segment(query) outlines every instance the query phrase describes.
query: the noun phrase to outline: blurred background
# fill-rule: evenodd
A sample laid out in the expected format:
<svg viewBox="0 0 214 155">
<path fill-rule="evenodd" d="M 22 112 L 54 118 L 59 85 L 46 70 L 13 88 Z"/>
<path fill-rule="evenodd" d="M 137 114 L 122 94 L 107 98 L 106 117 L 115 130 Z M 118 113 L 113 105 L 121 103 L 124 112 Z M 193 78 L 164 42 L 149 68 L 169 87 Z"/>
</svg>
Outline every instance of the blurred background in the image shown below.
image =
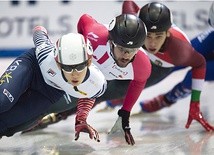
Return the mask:
<svg viewBox="0 0 214 155">
<path fill-rule="evenodd" d="M 32 29 L 37 25 L 42 25 L 47 29 L 51 39 L 55 41 L 62 35 L 71 32 L 76 32 L 76 25 L 79 18 L 82 14 L 86 13 L 94 17 L 99 22 L 104 24 L 108 24 L 113 18 L 121 13 L 122 4 L 122 0 L 104 0 L 97 1 L 86 0 L 82 1 L 72 0 L 56 0 L 52 1 L 48 0 L 47 1 L 37 0 L 19 0 L 17 1 L 8 0 L 4 1 L 0 1 L 0 57 L 11 57 L 17 56 L 24 51 L 32 47 L 33 46 L 32 35 Z M 190 39 L 204 30 L 208 27 L 207 19 L 208 15 L 209 8 L 212 2 L 213 1 L 181 1 L 175 0 L 173 1 L 161 1 L 166 5 L 172 10 L 173 17 L 174 23 L 178 25 L 188 36 Z M 135 1 L 141 7 L 151 1 Z"/>
</svg>

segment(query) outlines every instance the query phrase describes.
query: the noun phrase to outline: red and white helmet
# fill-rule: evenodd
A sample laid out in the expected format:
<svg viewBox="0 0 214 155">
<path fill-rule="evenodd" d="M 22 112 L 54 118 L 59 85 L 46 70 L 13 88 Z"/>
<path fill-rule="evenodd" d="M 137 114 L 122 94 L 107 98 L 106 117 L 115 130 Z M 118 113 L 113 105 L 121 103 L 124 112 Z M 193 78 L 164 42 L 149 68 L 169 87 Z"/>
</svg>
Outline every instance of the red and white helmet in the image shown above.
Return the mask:
<svg viewBox="0 0 214 155">
<path fill-rule="evenodd" d="M 76 65 L 82 63 L 86 61 L 92 56 L 93 52 L 93 50 L 90 41 L 87 39 L 81 34 L 77 33 L 70 33 L 65 35 L 64 35 L 60 38 L 57 40 L 55 49 L 54 53 L 55 59 L 58 63 L 65 65 Z"/>
</svg>

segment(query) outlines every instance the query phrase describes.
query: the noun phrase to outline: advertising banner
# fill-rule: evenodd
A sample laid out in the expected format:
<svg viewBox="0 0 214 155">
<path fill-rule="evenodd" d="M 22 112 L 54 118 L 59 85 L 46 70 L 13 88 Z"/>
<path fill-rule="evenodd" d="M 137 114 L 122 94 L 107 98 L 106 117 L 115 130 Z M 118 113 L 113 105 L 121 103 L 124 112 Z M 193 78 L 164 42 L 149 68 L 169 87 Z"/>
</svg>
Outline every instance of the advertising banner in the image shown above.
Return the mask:
<svg viewBox="0 0 214 155">
<path fill-rule="evenodd" d="M 122 9 L 122 1 L 113 0 L 109 1 L 91 1 L 87 0 L 83 1 L 39 1 L 41 0 L 33 1 L 28 1 L 0 1 L 0 56 L 17 56 L 25 50 L 30 48 L 34 46 L 32 39 L 32 29 L 37 25 L 41 25 L 45 27 L 48 31 L 50 37 L 54 42 L 62 35 L 71 32 L 76 32 L 76 25 L 80 16 L 86 13 L 94 17 L 97 21 L 102 23 L 107 24 L 116 16 L 120 14 Z M 201 32 L 208 27 L 207 21 L 209 8 L 212 2 L 210 1 L 162 1 L 165 5 L 169 7 L 172 11 L 174 23 L 180 27 L 187 35 L 190 39 Z M 141 7 L 151 1 L 135 1 Z"/>
</svg>

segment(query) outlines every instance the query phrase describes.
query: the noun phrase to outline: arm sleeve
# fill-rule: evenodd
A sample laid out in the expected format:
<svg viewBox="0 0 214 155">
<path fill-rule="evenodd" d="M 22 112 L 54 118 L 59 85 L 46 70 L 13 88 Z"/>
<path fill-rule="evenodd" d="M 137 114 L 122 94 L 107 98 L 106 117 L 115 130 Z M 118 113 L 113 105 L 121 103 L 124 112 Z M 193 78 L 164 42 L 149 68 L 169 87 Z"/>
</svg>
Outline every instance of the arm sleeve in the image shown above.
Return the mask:
<svg viewBox="0 0 214 155">
<path fill-rule="evenodd" d="M 33 40 L 34 44 L 36 47 L 39 46 L 48 40 L 49 40 L 47 33 L 47 31 L 44 27 L 40 26 L 36 26 L 33 30 Z"/>
<path fill-rule="evenodd" d="M 192 67 L 191 72 L 192 70 L 192 90 L 191 101 L 199 102 L 200 98 L 201 90 L 202 92 L 205 77 L 206 71 L 206 62 L 204 57 L 199 53 L 191 46 L 188 44 L 183 44 L 183 46 L 179 48 L 181 48 L 180 53 L 184 53 L 183 54 L 179 54 L 179 52 L 175 53 L 174 51 L 174 54 L 172 53 L 174 60 L 175 61 L 177 65 L 188 66 Z M 176 48 L 175 45 L 174 48 Z"/>
<path fill-rule="evenodd" d="M 96 99 L 82 98 L 83 99 L 78 99 L 77 107 L 76 118 L 76 125 L 77 123 L 86 122 L 87 116 L 88 118 L 89 113 L 91 110 L 94 104 L 95 100 Z"/>
<path fill-rule="evenodd" d="M 131 0 L 126 0 L 128 1 L 124 1 L 122 7 L 122 13 L 125 14 L 132 14 L 137 15 L 137 14 L 140 9 L 138 5 L 133 1 Z"/>
<path fill-rule="evenodd" d="M 105 45 L 107 42 L 109 33 L 107 28 L 102 24 L 96 21 L 94 18 L 87 14 L 85 14 L 80 17 L 80 18 L 77 25 L 77 32 L 81 34 L 89 39 L 94 50 L 100 45 Z"/>
<path fill-rule="evenodd" d="M 134 79 L 130 82 L 126 95 L 123 105 L 122 109 L 130 112 L 140 95 L 143 90 L 148 79 L 151 73 L 151 64 L 149 59 L 147 55 L 142 53 L 143 52 L 138 52 L 137 56 L 136 56 L 134 61 L 133 63 Z"/>
<path fill-rule="evenodd" d="M 141 82 L 134 80 L 132 80 L 129 85 L 125 99 L 123 105 L 122 109 L 127 111 L 129 112 L 131 111 L 133 107 L 140 95 L 143 90 L 146 83 L 146 80 L 145 82 Z"/>
<path fill-rule="evenodd" d="M 53 49 L 54 47 L 54 45 L 49 38 L 47 34 L 47 30 L 43 27 L 42 26 L 38 26 L 34 28 L 33 33 L 33 40 L 34 44 L 37 49 L 35 50 L 36 56 L 38 60 L 38 63 L 41 64 L 42 62 L 48 55 Z"/>
<path fill-rule="evenodd" d="M 191 102 L 195 101 L 198 102 L 199 102 L 200 98 L 200 95 L 203 87 L 206 71 L 206 61 L 204 57 L 198 52 L 193 47 L 188 40 L 185 34 L 179 29 L 175 27 L 172 29 L 170 29 L 170 32 L 176 37 L 171 37 L 171 41 L 168 45 L 170 53 L 170 57 L 172 58 L 175 65 L 178 66 L 184 66 L 184 67 L 188 66 L 192 67 L 192 89 Z"/>
<path fill-rule="evenodd" d="M 191 101 L 195 102 L 199 102 L 200 100 L 201 90 L 202 92 L 205 77 L 206 71 L 206 63 L 205 58 L 201 55 L 199 53 L 195 52 L 195 61 L 196 59 L 198 63 L 199 62 L 197 66 L 193 66 L 192 71 L 192 88 Z"/>
<path fill-rule="evenodd" d="M 97 29 L 93 29 L 93 25 L 94 26 L 96 27 L 97 25 L 95 24 L 98 24 L 96 20 L 89 15 L 87 14 L 83 14 L 80 18 L 77 24 L 77 29 L 78 33 L 83 34 L 81 35 L 87 36 L 89 32 L 87 31 L 92 30 L 93 30 L 93 31 Z"/>
</svg>

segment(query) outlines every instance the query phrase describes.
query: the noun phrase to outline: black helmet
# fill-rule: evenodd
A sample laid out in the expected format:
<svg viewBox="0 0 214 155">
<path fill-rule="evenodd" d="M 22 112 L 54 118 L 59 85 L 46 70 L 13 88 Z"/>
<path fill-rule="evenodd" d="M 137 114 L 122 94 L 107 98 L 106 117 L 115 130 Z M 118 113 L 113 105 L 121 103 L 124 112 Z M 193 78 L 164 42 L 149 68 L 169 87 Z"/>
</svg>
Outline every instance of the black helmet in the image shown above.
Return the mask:
<svg viewBox="0 0 214 155">
<path fill-rule="evenodd" d="M 151 2 L 153 3 L 149 3 L 142 7 L 140 11 L 139 18 L 145 23 L 148 32 L 159 32 L 166 31 L 171 27 L 172 23 L 172 16 L 170 10 L 164 5 L 158 2 Z"/>
<path fill-rule="evenodd" d="M 128 48 L 138 48 L 142 46 L 143 46 L 145 38 L 146 38 L 147 32 L 145 25 L 142 21 L 142 20 L 137 17 L 137 16 L 129 14 L 122 14 L 113 19 L 109 25 L 109 34 L 110 40 L 119 45 Z"/>
<path fill-rule="evenodd" d="M 209 16 L 208 21 L 210 25 L 210 26 L 214 27 L 214 2 L 213 2 L 210 8 L 209 12 Z"/>
</svg>

